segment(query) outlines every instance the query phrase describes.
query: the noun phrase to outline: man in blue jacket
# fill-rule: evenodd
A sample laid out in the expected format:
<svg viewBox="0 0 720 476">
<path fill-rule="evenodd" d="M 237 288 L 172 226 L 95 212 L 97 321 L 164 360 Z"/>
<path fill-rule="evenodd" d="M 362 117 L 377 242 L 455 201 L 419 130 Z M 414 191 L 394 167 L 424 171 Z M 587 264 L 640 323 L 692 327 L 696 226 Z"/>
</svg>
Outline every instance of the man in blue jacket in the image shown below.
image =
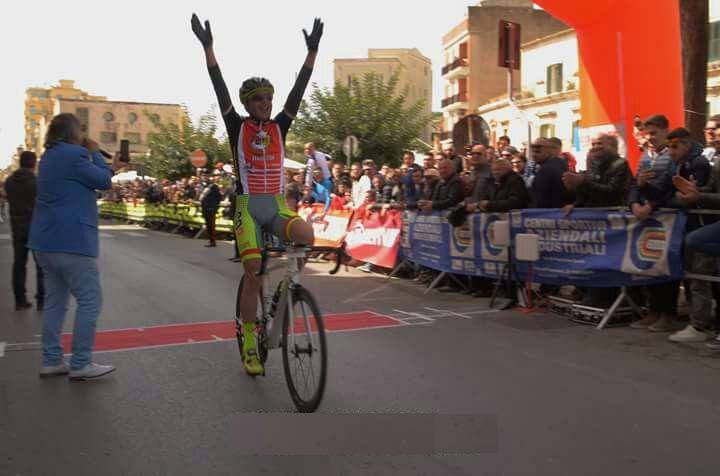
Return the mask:
<svg viewBox="0 0 720 476">
<path fill-rule="evenodd" d="M 96 364 L 91 360 L 95 337 L 96 323 L 101 310 L 102 296 L 96 259 L 99 253 L 98 214 L 95 191 L 110 189 L 113 172 L 106 164 L 96 142 L 81 137 L 81 126 L 75 115 L 64 113 L 54 117 L 48 129 L 45 146 L 46 150 L 40 162 L 37 184 L 37 198 L 32 218 L 28 248 L 32 249 L 44 273 L 46 287 L 45 306 L 43 318 L 41 377 L 70 374 L 70 380 L 83 380 L 99 377 L 115 370 L 113 366 Z M 63 359 L 63 349 L 60 338 L 70 295 L 76 299 L 77 305 L 72 343 L 72 355 L 69 367 Z"/>
</svg>

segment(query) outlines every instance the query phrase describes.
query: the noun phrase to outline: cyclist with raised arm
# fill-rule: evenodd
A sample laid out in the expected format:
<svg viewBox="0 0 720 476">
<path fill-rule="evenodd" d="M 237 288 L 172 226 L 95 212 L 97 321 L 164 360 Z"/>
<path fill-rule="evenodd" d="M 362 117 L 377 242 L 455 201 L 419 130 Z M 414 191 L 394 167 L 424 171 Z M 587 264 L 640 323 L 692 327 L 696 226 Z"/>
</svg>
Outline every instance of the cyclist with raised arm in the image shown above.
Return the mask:
<svg viewBox="0 0 720 476">
<path fill-rule="evenodd" d="M 311 75 L 323 29 L 323 23 L 316 17 L 311 34 L 303 30 L 308 50 L 306 58 L 282 111 L 271 119 L 274 88 L 268 79 L 253 77 L 244 81 L 240 90 L 240 100 L 250 117 L 241 117 L 235 110 L 215 57 L 211 29 L 208 20 L 203 25 L 194 13 L 191 20 L 192 29 L 204 48 L 209 74 L 215 90 L 231 147 L 238 184 L 234 225 L 236 241 L 244 269 L 244 281 L 240 302 L 240 312 L 243 323 L 243 364 L 247 373 L 251 375 L 263 374 L 263 367 L 258 354 L 255 333 L 257 305 L 260 283 L 257 274 L 261 269 L 262 232 L 264 228 L 279 237 L 303 245 L 313 244 L 313 228 L 287 207 L 284 196 L 284 179 L 283 162 L 285 154 L 285 140 L 291 124 L 297 113 Z"/>
</svg>

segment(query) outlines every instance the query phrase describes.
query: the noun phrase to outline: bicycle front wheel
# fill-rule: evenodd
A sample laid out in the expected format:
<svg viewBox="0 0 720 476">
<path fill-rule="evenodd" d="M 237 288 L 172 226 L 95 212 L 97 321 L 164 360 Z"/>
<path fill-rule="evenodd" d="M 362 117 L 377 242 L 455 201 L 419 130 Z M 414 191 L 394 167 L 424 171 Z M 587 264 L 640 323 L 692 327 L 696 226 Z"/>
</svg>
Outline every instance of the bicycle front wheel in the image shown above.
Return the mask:
<svg viewBox="0 0 720 476">
<path fill-rule="evenodd" d="M 291 397 L 299 412 L 314 412 L 318 407 L 323 397 L 327 374 L 327 348 L 324 325 L 320 311 L 315 300 L 309 291 L 299 286 L 294 289 L 292 298 L 293 304 L 293 309 L 289 309 L 283 321 L 283 336 L 282 341 L 284 373 Z"/>
</svg>

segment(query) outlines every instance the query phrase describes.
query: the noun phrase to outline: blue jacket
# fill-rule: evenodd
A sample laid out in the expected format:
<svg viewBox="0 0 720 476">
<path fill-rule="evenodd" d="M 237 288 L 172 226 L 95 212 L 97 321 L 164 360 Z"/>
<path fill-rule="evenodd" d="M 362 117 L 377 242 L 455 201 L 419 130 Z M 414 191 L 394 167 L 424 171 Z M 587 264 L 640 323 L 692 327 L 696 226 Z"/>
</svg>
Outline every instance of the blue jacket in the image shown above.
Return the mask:
<svg viewBox="0 0 720 476">
<path fill-rule="evenodd" d="M 315 203 L 324 203 L 324 214 L 329 209 L 331 202 L 330 190 L 328 189 L 326 180 L 323 180 L 323 183 L 320 183 L 313 181 L 313 186 L 312 197 Z"/>
<path fill-rule="evenodd" d="M 562 159 L 555 157 L 547 159 L 544 163 L 540 165 L 535 174 L 530 192 L 532 197 L 533 204 L 533 208 L 560 208 L 572 201 L 562 182 L 562 174 L 567 171 L 567 165 Z"/>
<path fill-rule="evenodd" d="M 36 251 L 49 252 L 62 252 L 97 257 L 99 253 L 98 222 L 98 214 L 95 189 L 104 190 L 111 188 L 112 170 L 107 166 L 101 154 L 97 152 L 93 153 L 91 158 L 88 150 L 81 146 L 60 142 L 45 151 L 40 161 L 37 182 L 37 197 L 31 224 L 28 248 Z"/>
<path fill-rule="evenodd" d="M 702 147 L 697 143 L 693 143 L 693 147 L 687 155 L 680 160 L 679 164 L 674 163 L 667 152 L 664 152 L 652 162 L 652 169 L 655 173 L 655 178 L 642 187 L 636 184 L 632 187 L 629 198 L 629 204 L 651 202 L 655 208 L 669 206 L 677 191 L 672 182 L 673 175 L 677 174 L 687 179 L 694 178 L 700 188 L 708 184 L 710 178 L 712 167 L 708 161 L 702 154 Z"/>
</svg>

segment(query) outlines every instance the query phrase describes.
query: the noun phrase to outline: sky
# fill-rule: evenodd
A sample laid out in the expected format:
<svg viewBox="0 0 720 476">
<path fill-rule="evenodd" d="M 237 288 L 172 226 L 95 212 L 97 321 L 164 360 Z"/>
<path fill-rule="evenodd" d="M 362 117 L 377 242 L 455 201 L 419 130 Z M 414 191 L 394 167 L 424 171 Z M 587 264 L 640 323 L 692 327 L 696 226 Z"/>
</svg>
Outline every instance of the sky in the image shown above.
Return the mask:
<svg viewBox="0 0 720 476">
<path fill-rule="evenodd" d="M 60 79 L 74 79 L 77 87 L 91 94 L 106 96 L 111 100 L 175 103 L 185 104 L 194 119 L 208 111 L 216 102 L 207 72 L 201 47 L 190 29 L 190 16 L 194 12 L 211 22 L 217 58 L 230 91 L 235 93 L 245 77 L 260 75 L 267 77 L 275 84 L 277 97 L 283 102 L 307 53 L 301 28 L 311 29 L 314 17 L 320 16 L 326 24 L 312 80 L 322 86 L 333 86 L 333 58 L 366 57 L 368 48 L 417 48 L 433 62 L 433 110 L 440 110 L 442 81 L 440 75 L 443 62 L 442 36 L 465 17 L 469 5 L 477 4 L 477 0 L 446 0 L 430 2 L 411 0 L 322 1 L 318 0 L 210 1 L 141 1 L 137 0 L 95 1 L 4 0 L 0 5 L 3 26 L 0 30 L 0 62 L 2 73 L 0 89 L 0 168 L 8 165 L 16 148 L 24 143 L 23 110 L 26 87 L 49 87 Z"/>
</svg>

